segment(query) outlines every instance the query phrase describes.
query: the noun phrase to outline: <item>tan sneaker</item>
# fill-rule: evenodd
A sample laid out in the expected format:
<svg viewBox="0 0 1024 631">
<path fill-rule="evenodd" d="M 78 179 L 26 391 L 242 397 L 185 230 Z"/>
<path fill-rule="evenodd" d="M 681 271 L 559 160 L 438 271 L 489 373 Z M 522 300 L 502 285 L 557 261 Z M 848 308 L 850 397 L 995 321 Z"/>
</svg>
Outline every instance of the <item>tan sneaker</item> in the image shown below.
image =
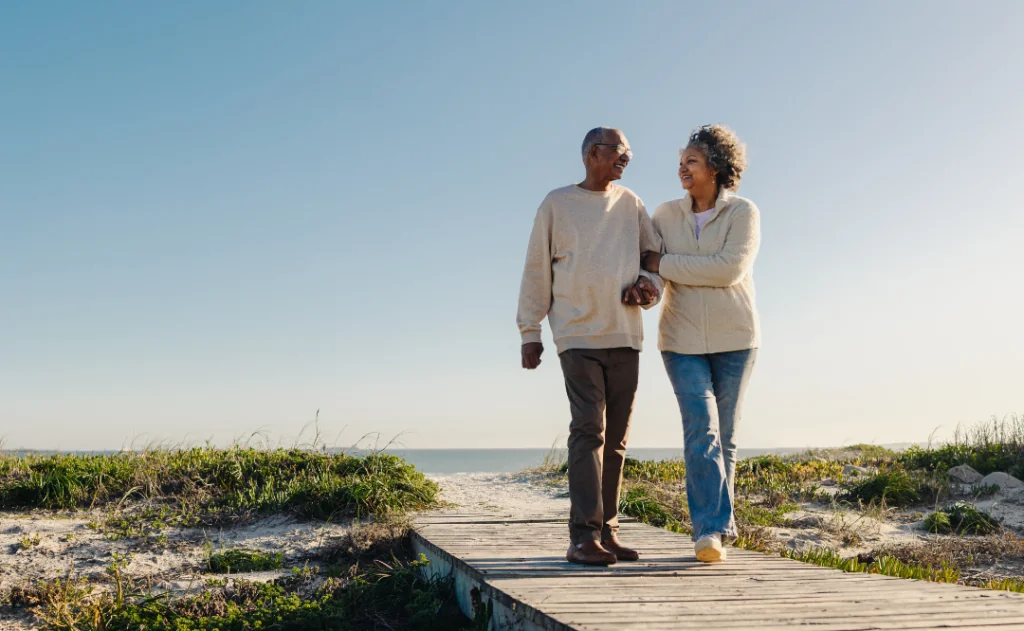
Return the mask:
<svg viewBox="0 0 1024 631">
<path fill-rule="evenodd" d="M 726 560 L 727 554 L 722 545 L 720 536 L 715 534 L 702 537 L 696 542 L 695 547 L 696 555 L 698 560 L 707 563 L 721 562 Z"/>
</svg>

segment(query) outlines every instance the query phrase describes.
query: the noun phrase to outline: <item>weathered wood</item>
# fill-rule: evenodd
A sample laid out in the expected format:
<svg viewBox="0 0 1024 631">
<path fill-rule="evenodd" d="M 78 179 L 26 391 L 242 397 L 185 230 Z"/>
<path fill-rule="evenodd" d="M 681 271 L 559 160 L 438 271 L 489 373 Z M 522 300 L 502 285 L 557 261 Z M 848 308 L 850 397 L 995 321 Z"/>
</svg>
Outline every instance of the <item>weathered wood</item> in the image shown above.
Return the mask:
<svg viewBox="0 0 1024 631">
<path fill-rule="evenodd" d="M 770 555 L 730 548 L 728 561 L 708 566 L 695 560 L 691 538 L 627 520 L 621 524 L 620 539 L 641 552 L 641 561 L 603 568 L 572 565 L 565 561 L 568 536 L 566 521 L 547 515 L 532 517 L 450 512 L 425 515 L 417 520 L 414 537 L 418 546 L 444 566 L 470 577 L 479 598 L 492 600 L 501 612 L 492 628 L 523 629 L 609 631 L 627 629 L 690 629 L 771 631 L 808 625 L 816 631 L 901 630 L 946 628 L 964 630 L 1024 629 L 1024 595 L 872 575 L 845 573 Z"/>
</svg>

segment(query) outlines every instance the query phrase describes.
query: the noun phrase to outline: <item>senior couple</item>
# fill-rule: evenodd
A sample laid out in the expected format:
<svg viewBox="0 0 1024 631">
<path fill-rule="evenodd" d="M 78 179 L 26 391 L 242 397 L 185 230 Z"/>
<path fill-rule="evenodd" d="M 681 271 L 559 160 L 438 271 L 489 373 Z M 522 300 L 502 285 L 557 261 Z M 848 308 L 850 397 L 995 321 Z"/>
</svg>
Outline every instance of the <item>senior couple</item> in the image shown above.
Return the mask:
<svg viewBox="0 0 1024 631">
<path fill-rule="evenodd" d="M 726 559 L 723 544 L 735 539 L 734 504 L 735 432 L 760 339 L 751 269 L 759 246 L 759 211 L 752 202 L 734 194 L 746 166 L 745 147 L 729 128 L 716 124 L 695 129 L 680 155 L 678 174 L 685 196 L 660 205 L 650 218 L 641 200 L 630 189 L 613 183 L 622 177 L 633 155 L 625 135 L 615 128 L 595 128 L 586 134 L 581 150 L 587 176 L 582 182 L 551 191 L 539 206 L 529 243 L 516 317 L 522 338 L 522 367 L 535 370 L 542 362 L 541 323 L 546 316 L 552 330 L 570 405 L 571 418 L 568 448 L 570 562 L 599 566 L 638 559 L 640 555 L 617 538 L 620 490 L 643 335 L 641 311 L 661 302 L 658 345 L 682 415 L 687 492 L 697 559 L 708 563 Z"/>
</svg>

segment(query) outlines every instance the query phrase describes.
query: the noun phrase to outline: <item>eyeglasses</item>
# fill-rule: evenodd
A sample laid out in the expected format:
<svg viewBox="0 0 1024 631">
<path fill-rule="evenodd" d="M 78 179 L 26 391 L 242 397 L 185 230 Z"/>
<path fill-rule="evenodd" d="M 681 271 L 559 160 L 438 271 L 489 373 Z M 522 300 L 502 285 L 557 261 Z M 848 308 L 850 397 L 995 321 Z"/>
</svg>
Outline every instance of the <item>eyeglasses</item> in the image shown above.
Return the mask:
<svg viewBox="0 0 1024 631">
<path fill-rule="evenodd" d="M 620 143 L 616 144 L 608 143 L 594 143 L 594 146 L 605 146 L 614 147 L 616 151 L 619 155 L 625 154 L 628 158 L 632 159 L 633 153 L 628 146 Z"/>
</svg>

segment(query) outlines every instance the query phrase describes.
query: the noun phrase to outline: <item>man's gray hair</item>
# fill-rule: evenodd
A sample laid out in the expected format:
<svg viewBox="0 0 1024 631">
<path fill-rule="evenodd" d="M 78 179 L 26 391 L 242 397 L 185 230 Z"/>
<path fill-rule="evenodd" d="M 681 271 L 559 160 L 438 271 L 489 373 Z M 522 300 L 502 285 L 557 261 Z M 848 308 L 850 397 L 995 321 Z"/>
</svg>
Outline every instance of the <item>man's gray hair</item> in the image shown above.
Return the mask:
<svg viewBox="0 0 1024 631">
<path fill-rule="evenodd" d="M 587 132 L 582 144 L 582 155 L 585 159 L 593 146 L 601 142 L 607 132 L 621 132 L 617 128 L 600 127 L 596 127 Z"/>
</svg>

